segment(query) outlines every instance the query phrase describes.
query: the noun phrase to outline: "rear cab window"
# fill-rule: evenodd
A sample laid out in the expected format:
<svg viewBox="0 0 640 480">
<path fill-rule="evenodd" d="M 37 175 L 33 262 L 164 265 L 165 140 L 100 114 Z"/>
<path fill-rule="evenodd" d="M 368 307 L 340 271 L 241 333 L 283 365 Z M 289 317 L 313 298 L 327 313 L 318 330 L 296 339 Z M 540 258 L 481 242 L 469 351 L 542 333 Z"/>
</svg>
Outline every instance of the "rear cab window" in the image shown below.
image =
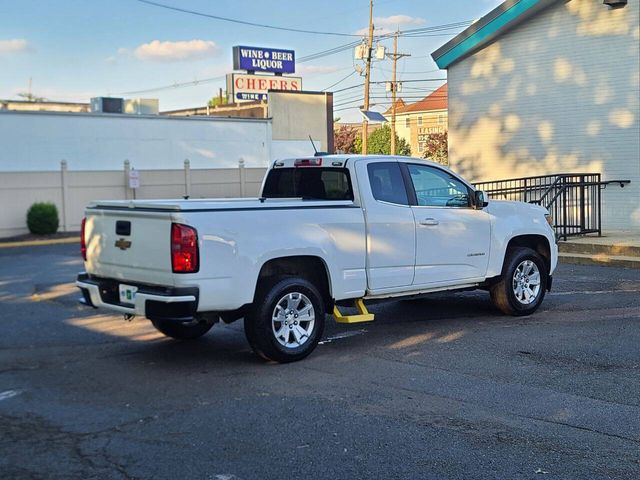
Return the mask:
<svg viewBox="0 0 640 480">
<path fill-rule="evenodd" d="M 405 205 L 409 204 L 406 187 L 403 178 L 400 165 L 396 162 L 377 162 L 367 165 L 369 180 L 373 196 L 376 200 L 394 204 Z"/>
<path fill-rule="evenodd" d="M 348 168 L 302 167 L 294 168 L 275 168 L 270 170 L 264 185 L 262 196 L 266 198 L 302 198 L 308 200 L 353 200 L 353 194 Z"/>
</svg>

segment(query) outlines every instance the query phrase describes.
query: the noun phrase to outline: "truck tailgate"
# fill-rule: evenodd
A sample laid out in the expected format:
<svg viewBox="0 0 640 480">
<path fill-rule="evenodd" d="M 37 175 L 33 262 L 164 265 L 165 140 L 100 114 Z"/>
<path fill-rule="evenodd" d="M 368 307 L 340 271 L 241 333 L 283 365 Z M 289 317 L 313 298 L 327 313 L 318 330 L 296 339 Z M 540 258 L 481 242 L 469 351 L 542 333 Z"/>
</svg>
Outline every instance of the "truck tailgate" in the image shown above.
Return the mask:
<svg viewBox="0 0 640 480">
<path fill-rule="evenodd" d="M 87 259 L 85 266 L 88 274 L 127 281 L 172 286 L 173 282 L 170 245 L 171 219 L 171 211 L 144 211 L 128 210 L 89 209 L 86 216 L 85 235 L 87 250 Z"/>
</svg>

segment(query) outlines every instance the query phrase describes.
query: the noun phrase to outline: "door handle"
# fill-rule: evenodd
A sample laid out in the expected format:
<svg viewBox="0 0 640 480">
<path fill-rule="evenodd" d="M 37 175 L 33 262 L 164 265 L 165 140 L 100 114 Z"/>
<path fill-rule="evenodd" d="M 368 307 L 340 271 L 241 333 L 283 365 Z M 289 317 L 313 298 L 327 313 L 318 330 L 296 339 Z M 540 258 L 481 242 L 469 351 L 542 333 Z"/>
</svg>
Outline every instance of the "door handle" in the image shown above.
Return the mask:
<svg viewBox="0 0 640 480">
<path fill-rule="evenodd" d="M 421 225 L 430 226 L 434 226 L 439 224 L 439 221 L 433 218 L 427 218 L 420 222 Z"/>
</svg>

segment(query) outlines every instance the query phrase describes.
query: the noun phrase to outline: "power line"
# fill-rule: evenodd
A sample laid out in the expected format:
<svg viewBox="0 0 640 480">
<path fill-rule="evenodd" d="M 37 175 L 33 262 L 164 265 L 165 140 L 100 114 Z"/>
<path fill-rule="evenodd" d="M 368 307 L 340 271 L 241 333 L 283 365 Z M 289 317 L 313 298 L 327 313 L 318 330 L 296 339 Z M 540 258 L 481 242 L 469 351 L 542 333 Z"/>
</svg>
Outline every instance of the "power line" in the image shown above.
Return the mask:
<svg viewBox="0 0 640 480">
<path fill-rule="evenodd" d="M 336 90 L 332 93 L 335 93 L 333 94 L 356 88 L 359 88 L 363 86 L 364 84 L 365 83 L 361 83 L 359 84 L 347 87 L 341 88 L 343 89 Z"/>
<path fill-rule="evenodd" d="M 362 101 L 362 96 L 353 98 L 351 97 L 338 100 L 336 104 L 334 104 L 334 108 L 341 107 L 356 103 Z M 394 103 L 386 96 L 375 95 L 377 96 L 371 96 L 372 99 L 377 100 L 387 100 L 385 101 L 377 101 L 371 106 L 390 105 Z M 414 100 L 414 104 L 426 98 L 425 96 L 403 96 L 401 100 Z M 447 95 L 440 94 L 438 95 L 429 95 L 429 99 L 447 99 Z M 413 112 L 399 111 L 399 115 L 420 113 L 419 111 Z M 359 105 L 351 107 L 354 108 L 359 108 Z"/>
<path fill-rule="evenodd" d="M 339 84 L 346 80 L 356 73 L 356 71 L 354 70 L 346 76 L 336 82 L 328 87 L 322 89 L 323 92 L 326 91 Z"/>
<path fill-rule="evenodd" d="M 440 71 L 440 69 L 433 69 L 435 70 L 423 71 L 404 71 L 404 70 L 398 73 L 407 74 L 421 74 L 432 73 Z M 388 73 L 392 72 L 392 70 L 386 69 L 379 66 L 378 65 L 378 69 L 384 72 L 388 72 Z"/>
<path fill-rule="evenodd" d="M 194 15 L 232 23 L 262 28 L 299 33 L 321 35 L 327 35 L 349 37 L 360 37 L 360 35 L 335 32 L 318 31 L 298 29 L 257 23 L 214 15 L 164 4 L 148 0 L 135 0 L 141 3 L 165 9 Z"/>
<path fill-rule="evenodd" d="M 351 106 L 343 105 L 335 105 L 334 108 L 334 112 L 337 112 L 346 110 L 355 109 L 360 110 L 361 106 L 359 105 L 349 105 Z M 390 100 L 387 102 L 378 102 L 371 104 L 372 107 L 375 106 L 389 107 L 391 104 Z M 398 120 L 403 125 L 406 119 L 402 118 Z M 401 115 L 406 112 L 400 112 L 400 116 Z M 352 103 L 354 102 L 349 102 Z M 441 109 L 444 110 L 446 109 Z"/>
<path fill-rule="evenodd" d="M 175 83 L 170 85 L 134 91 L 122 92 L 114 94 L 116 95 L 133 95 L 154 92 L 160 91 L 191 86 L 195 86 L 201 84 L 209 83 L 225 79 L 225 76 L 220 76 L 218 77 L 214 77 L 197 80 L 186 82 Z"/>
<path fill-rule="evenodd" d="M 234 23 L 244 24 L 250 26 L 303 33 L 322 34 L 355 37 L 362 37 L 362 35 L 302 30 L 250 22 L 218 16 L 172 6 L 148 0 L 135 0 L 141 3 L 166 9 Z M 221 76 L 186 82 L 181 82 L 153 88 L 117 93 L 121 95 L 133 95 L 193 86 L 221 80 L 226 77 Z M 436 32 L 465 27 L 471 24 L 471 20 L 453 23 L 413 29 L 398 32 L 400 36 L 417 36 L 426 32 Z M 298 58 L 296 63 L 301 63 L 322 58 L 349 50 L 360 44 L 360 39 L 348 43 Z M 383 40 L 391 37 L 395 33 L 386 33 L 375 36 L 376 40 Z M 419 81 L 433 81 L 437 79 L 423 79 L 419 80 L 405 80 L 401 83 Z M 362 86 L 358 85 L 334 91 L 335 93 Z M 329 89 L 350 77 L 350 75 L 346 77 L 325 90 Z M 370 82 L 374 84 L 383 84 L 387 82 Z"/>
<path fill-rule="evenodd" d="M 335 32 L 308 30 L 285 27 L 278 26 L 253 22 L 210 14 L 193 10 L 177 7 L 149 0 L 135 0 L 140 3 L 182 13 L 238 24 L 262 28 L 306 34 L 325 35 L 347 37 L 356 37 L 360 38 L 364 35 Z M 437 32 L 450 29 L 466 27 L 472 23 L 471 21 L 464 21 L 448 24 L 412 29 L 401 32 L 401 35 L 419 36 L 429 36 L 426 32 Z M 381 38 L 389 38 L 394 34 L 386 33 L 385 34 L 375 35 L 376 39 Z"/>
<path fill-rule="evenodd" d="M 446 99 L 448 95 L 434 95 L 432 94 L 427 96 L 421 95 L 420 96 L 414 95 L 403 96 L 397 99 L 399 100 L 408 101 L 414 101 L 412 105 L 428 98 L 433 100 L 438 99 Z M 357 96 L 351 96 L 337 99 L 335 103 L 346 104 L 351 103 L 355 101 L 360 101 L 362 98 L 362 94 L 358 94 Z M 379 94 L 370 96 L 374 99 L 378 99 L 389 100 L 388 103 L 392 103 L 388 96 Z M 399 112 L 402 113 L 407 113 L 405 112 Z"/>
<path fill-rule="evenodd" d="M 351 49 L 356 46 L 360 44 L 360 41 L 356 41 L 325 50 L 301 57 L 296 60 L 298 63 L 305 62 L 316 59 L 342 52 Z"/>
<path fill-rule="evenodd" d="M 444 78 L 430 78 L 426 79 L 416 79 L 404 80 L 398 82 L 400 83 L 423 82 L 438 81 L 445 81 L 448 79 Z M 371 83 L 380 84 L 384 84 L 388 82 L 384 81 L 379 81 L 377 82 L 373 82 Z"/>
</svg>

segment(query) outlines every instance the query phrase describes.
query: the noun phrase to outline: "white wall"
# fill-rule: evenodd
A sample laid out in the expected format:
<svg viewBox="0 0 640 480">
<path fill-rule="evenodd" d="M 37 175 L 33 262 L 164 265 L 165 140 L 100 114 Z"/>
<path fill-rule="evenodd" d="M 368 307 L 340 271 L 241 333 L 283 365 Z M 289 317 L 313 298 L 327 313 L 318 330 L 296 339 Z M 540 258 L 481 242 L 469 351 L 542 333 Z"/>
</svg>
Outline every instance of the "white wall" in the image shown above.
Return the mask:
<svg viewBox="0 0 640 480">
<path fill-rule="evenodd" d="M 623 189 L 612 185 L 603 191 L 603 229 L 608 230 L 632 230 L 640 232 L 640 52 L 639 2 L 635 0 L 622 9 L 611 10 L 599 0 L 573 0 L 557 3 L 525 22 L 475 54 L 450 66 L 448 71 L 449 93 L 449 153 L 451 166 L 469 179 L 478 181 L 566 172 L 603 173 L 603 179 L 630 179 L 632 183 Z"/>
<path fill-rule="evenodd" d="M 26 213 L 31 204 L 37 201 L 52 202 L 57 206 L 60 219 L 60 231 L 78 231 L 85 207 L 91 200 L 133 198 L 134 192 L 128 188 L 127 177 L 123 163 L 120 170 L 66 171 L 58 164 L 58 171 L 22 172 L 0 172 L 0 238 L 23 234 L 28 232 L 26 225 Z M 216 198 L 250 196 L 256 196 L 259 192 L 266 168 L 188 169 L 185 165 L 184 169 L 139 170 L 140 180 L 140 188 L 135 191 L 136 198 L 178 198 L 190 193 L 190 198 Z"/>
<path fill-rule="evenodd" d="M 280 142 L 278 149 L 283 155 L 274 155 L 275 158 L 287 156 L 286 152 L 293 151 L 282 141 L 296 141 L 303 149 L 302 153 L 309 155 L 314 153 L 313 148 L 309 140 L 310 135 L 319 151 L 326 151 L 333 134 L 333 98 L 331 93 L 293 92 L 269 92 L 268 114 L 272 121 L 273 140 Z"/>
<path fill-rule="evenodd" d="M 23 171 L 58 170 L 61 160 L 67 160 L 70 170 L 111 170 L 121 168 L 123 161 L 128 158 L 135 169 L 160 169 L 181 168 L 183 161 L 189 158 L 192 168 L 222 168 L 235 167 L 241 157 L 247 167 L 266 167 L 271 160 L 271 120 L 253 119 L 231 119 L 215 117 L 177 117 L 45 112 L 24 112 L 0 111 L 0 171 Z"/>
</svg>

